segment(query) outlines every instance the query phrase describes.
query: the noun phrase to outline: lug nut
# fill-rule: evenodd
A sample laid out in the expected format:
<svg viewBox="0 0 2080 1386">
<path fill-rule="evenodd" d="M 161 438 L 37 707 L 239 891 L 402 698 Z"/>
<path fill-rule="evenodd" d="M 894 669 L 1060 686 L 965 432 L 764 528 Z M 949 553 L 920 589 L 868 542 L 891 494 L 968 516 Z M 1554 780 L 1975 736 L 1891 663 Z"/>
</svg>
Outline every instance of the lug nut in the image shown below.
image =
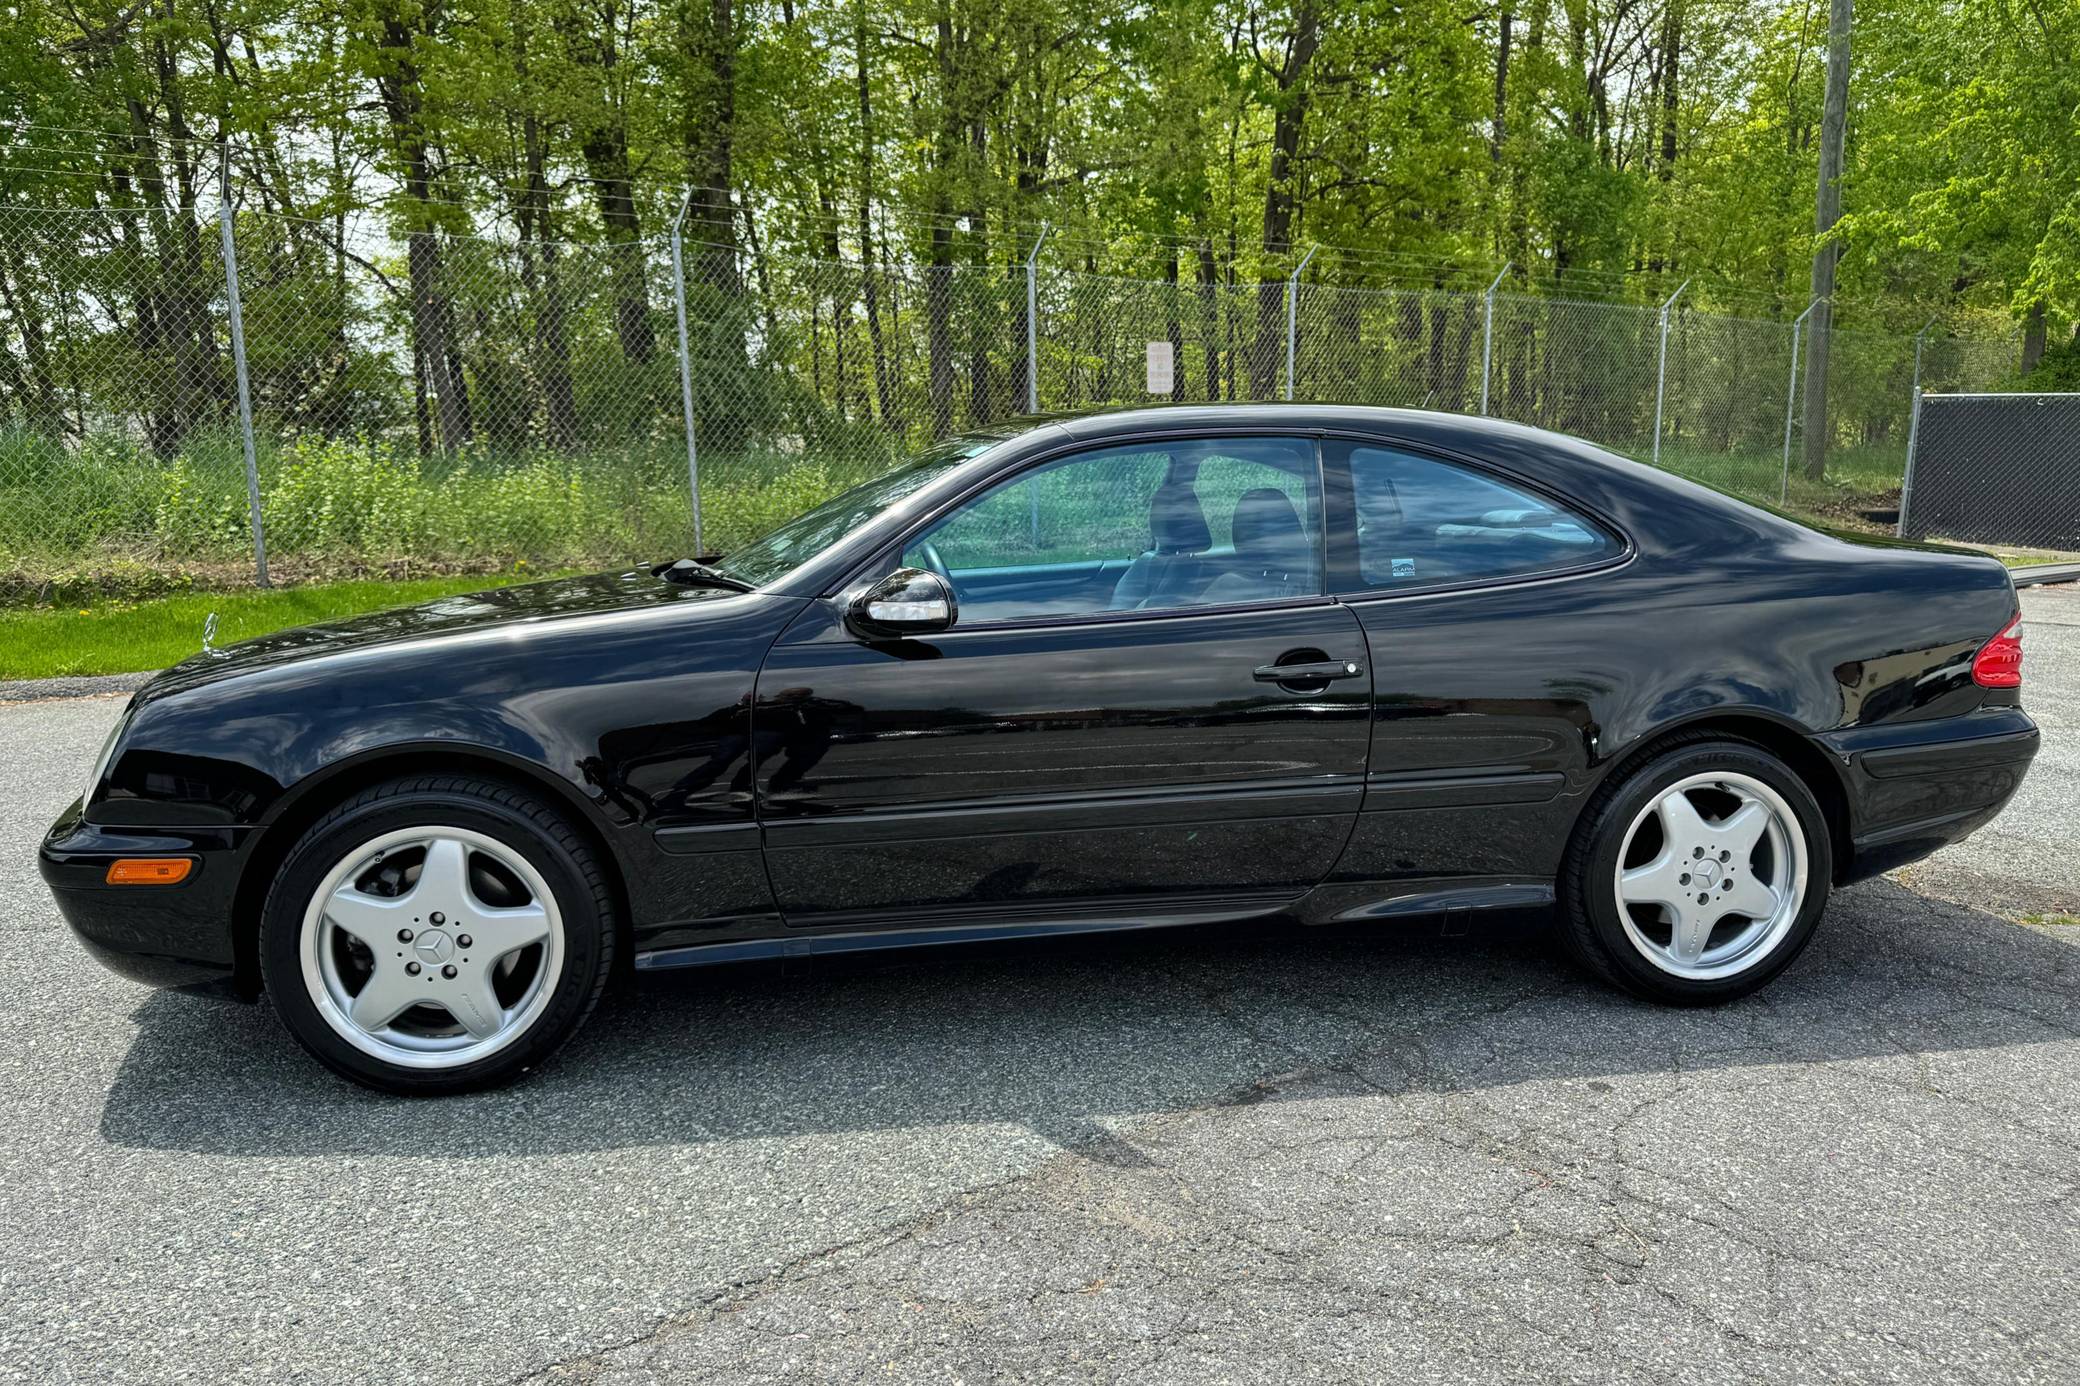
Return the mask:
<svg viewBox="0 0 2080 1386">
<path fill-rule="evenodd" d="M 1679 879 L 1679 883 L 1686 885 L 1690 883 L 1691 877 L 1689 873 L 1683 873 Z"/>
<path fill-rule="evenodd" d="M 458 969 L 452 964 L 442 967 L 442 976 L 446 979 L 454 979 L 458 974 Z"/>
<path fill-rule="evenodd" d="M 436 926 L 442 925 L 446 920 L 443 913 L 436 911 L 430 915 L 430 923 Z"/>
<path fill-rule="evenodd" d="M 473 941 L 470 935 L 463 934 L 458 936 L 457 942 L 460 947 L 466 949 L 472 946 Z"/>
<path fill-rule="evenodd" d="M 414 937 L 413 931 L 407 928 L 403 928 L 398 931 L 398 941 L 405 943 L 411 943 Z"/>
<path fill-rule="evenodd" d="M 420 974 L 421 970 L 421 966 L 418 962 L 415 961 L 406 963 L 406 974 L 415 976 Z"/>
<path fill-rule="evenodd" d="M 1701 859 L 1704 854 L 1703 847 L 1695 847 L 1693 850 L 1693 858 Z M 438 917 L 436 917 L 435 922 L 438 923 Z"/>
<path fill-rule="evenodd" d="M 1701 892 L 1698 896 L 1698 903 L 1703 904 L 1708 903 L 1709 895 Z"/>
<path fill-rule="evenodd" d="M 1723 862 L 1730 860 L 1730 851 L 1722 850 L 1719 854 L 1719 859 Z"/>
</svg>

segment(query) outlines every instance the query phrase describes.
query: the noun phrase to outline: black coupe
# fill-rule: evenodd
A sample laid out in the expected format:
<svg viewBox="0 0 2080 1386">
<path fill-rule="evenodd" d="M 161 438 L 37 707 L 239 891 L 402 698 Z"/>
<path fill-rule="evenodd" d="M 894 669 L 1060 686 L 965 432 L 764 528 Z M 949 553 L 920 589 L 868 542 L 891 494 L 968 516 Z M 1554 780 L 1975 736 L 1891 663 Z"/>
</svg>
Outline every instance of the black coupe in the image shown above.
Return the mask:
<svg viewBox="0 0 2080 1386">
<path fill-rule="evenodd" d="M 268 994 L 292 1033 L 342 1075 L 396 1091 L 456 1090 L 511 1077 L 568 1039 L 616 971 L 994 938 L 1260 918 L 1270 927 L 1373 923 L 1550 905 L 1559 942 L 1594 973 L 1659 1002 L 1708 1003 L 1746 994 L 1789 965 L 1812 936 L 1831 887 L 1916 859 L 1988 822 L 2016 789 L 2039 740 L 2021 706 L 2018 601 L 2002 565 L 1978 554 L 1824 533 L 1564 437 L 1480 418 L 1292 405 L 1162 409 L 1026 423 L 954 438 L 722 559 L 496 590 L 209 650 L 152 680 L 121 715 L 86 787 L 43 842 L 41 868 L 78 935 L 111 967 L 145 981 Z"/>
</svg>

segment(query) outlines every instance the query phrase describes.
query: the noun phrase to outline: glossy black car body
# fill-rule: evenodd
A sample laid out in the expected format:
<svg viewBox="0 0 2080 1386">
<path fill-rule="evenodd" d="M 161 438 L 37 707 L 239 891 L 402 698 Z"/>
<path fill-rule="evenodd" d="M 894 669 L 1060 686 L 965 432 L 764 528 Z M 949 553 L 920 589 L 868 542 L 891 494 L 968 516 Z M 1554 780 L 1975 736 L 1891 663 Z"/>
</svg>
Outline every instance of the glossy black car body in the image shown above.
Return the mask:
<svg viewBox="0 0 2080 1386">
<path fill-rule="evenodd" d="M 564 809 L 616 867 L 619 913 L 638 968 L 1011 935 L 1247 918 L 1354 922 L 1546 903 L 1582 805 L 1615 769 L 1673 730 L 1711 727 L 1763 744 L 1797 771 L 1828 811 L 1838 883 L 1922 856 L 1991 819 L 2017 787 L 2038 738 L 2014 691 L 1978 687 L 1971 660 L 2016 609 L 2006 572 L 1984 556 L 1831 536 L 1559 436 L 1482 419 L 1358 408 L 1251 406 L 1156 410 L 1044 422 L 1005 434 L 776 583 L 750 593 L 673 585 L 645 572 L 541 583 L 267 637 L 169 669 L 135 696 L 95 785 L 49 832 L 42 870 L 81 938 L 119 972 L 164 984 L 226 981 L 252 994 L 256 921 L 265 887 L 301 830 L 350 792 L 399 773 L 467 769 L 527 785 Z M 1374 440 L 1485 470 L 1591 515 L 1621 541 L 1594 564 L 1527 579 L 1353 591 L 1351 500 L 1332 473 L 1322 489 L 1328 590 L 1273 603 L 984 624 L 918 640 L 865 640 L 845 623 L 845 596 L 888 567 L 904 536 L 963 497 L 1041 460 L 1123 439 L 1263 433 Z M 140 890 L 102 884 L 111 859 L 171 854 L 197 863 L 185 884 Z M 1253 671 L 1297 653 L 1350 664 L 1359 675 L 1331 682 L 1267 683 Z"/>
</svg>

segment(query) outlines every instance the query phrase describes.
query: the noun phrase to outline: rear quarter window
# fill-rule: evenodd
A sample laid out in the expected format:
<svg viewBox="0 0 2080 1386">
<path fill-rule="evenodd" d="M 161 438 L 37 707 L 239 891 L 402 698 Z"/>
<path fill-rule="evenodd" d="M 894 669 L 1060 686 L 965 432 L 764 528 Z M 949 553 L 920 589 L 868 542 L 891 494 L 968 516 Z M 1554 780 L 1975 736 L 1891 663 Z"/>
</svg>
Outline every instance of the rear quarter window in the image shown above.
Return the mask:
<svg viewBox="0 0 2080 1386">
<path fill-rule="evenodd" d="M 1348 468 L 1356 531 L 1356 585 L 1364 589 L 1390 589 L 1523 576 L 1574 568 L 1604 560 L 1623 551 L 1620 541 L 1591 519 L 1550 498 L 1469 468 L 1392 448 L 1343 443 L 1341 460 Z"/>
</svg>

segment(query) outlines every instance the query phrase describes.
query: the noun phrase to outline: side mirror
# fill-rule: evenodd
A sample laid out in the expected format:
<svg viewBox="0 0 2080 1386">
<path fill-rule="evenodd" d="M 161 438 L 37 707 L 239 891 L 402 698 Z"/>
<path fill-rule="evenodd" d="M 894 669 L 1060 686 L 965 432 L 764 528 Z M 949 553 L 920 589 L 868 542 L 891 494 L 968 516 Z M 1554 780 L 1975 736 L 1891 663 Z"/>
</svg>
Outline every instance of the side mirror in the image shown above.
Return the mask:
<svg viewBox="0 0 2080 1386">
<path fill-rule="evenodd" d="M 943 632 L 953 626 L 957 613 L 957 602 L 948 581 L 937 573 L 917 568 L 899 568 L 869 586 L 849 603 L 846 620 L 853 630 L 866 638 L 876 640 L 900 639 Z"/>
</svg>

